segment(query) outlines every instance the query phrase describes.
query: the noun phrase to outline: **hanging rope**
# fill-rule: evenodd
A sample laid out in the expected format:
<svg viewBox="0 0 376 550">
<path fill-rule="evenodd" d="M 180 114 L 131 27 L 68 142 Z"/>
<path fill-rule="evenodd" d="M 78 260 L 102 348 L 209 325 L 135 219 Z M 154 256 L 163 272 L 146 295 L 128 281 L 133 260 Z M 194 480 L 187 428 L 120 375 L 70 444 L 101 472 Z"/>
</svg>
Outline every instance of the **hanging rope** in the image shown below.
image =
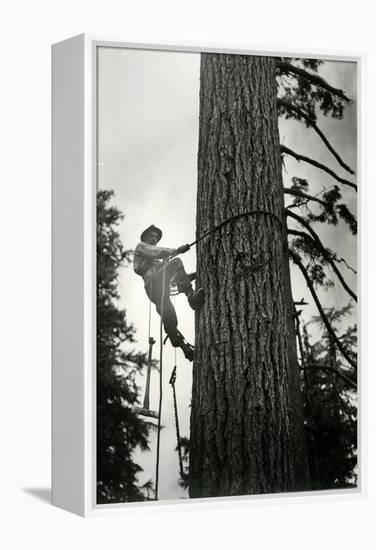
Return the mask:
<svg viewBox="0 0 376 550">
<path fill-rule="evenodd" d="M 152 357 L 152 349 L 155 342 L 154 338 L 151 335 L 151 300 L 149 300 L 149 311 L 148 334 L 148 343 L 149 347 L 148 350 L 147 373 L 145 388 L 144 398 L 142 407 L 134 406 L 132 408 L 133 412 L 139 415 L 156 419 L 158 416 L 156 412 L 150 409 L 150 383 L 151 379 Z M 151 293 L 152 291 L 152 281 L 151 283 Z"/>
<path fill-rule="evenodd" d="M 174 365 L 178 364 L 177 363 L 177 349 L 178 348 L 174 347 Z M 176 296 L 175 294 L 172 298 L 172 301 L 174 309 L 177 309 L 175 308 L 176 304 Z M 165 341 L 164 342 L 165 344 Z"/>
<path fill-rule="evenodd" d="M 177 368 L 175 359 L 175 364 L 170 377 L 169 384 L 171 385 L 173 393 L 174 411 L 177 442 L 177 447 L 179 462 L 179 469 L 180 475 L 183 480 L 186 480 L 188 477 L 184 471 L 182 455 L 181 444 L 179 423 L 177 403 L 176 390 L 175 386 L 176 380 L 176 370 Z"/>
<path fill-rule="evenodd" d="M 150 408 L 150 396 L 149 398 L 150 388 L 151 371 L 152 363 L 152 348 L 155 342 L 154 338 L 151 335 L 151 301 L 149 298 L 149 311 L 148 334 L 148 342 L 149 346 L 148 357 L 147 378 L 146 383 L 144 400 L 144 404 L 143 406 L 145 410 L 151 413 Z M 150 293 L 152 293 L 152 281 L 151 279 L 150 288 Z M 155 417 L 154 414 L 151 416 Z"/>
<path fill-rule="evenodd" d="M 176 383 L 177 371 L 177 348 L 174 348 L 174 367 L 171 373 L 169 383 L 172 387 L 173 395 L 174 410 L 175 424 L 177 443 L 177 447 L 179 463 L 179 470 L 181 478 L 185 481 L 188 477 L 184 471 L 182 455 L 180 433 L 179 420 L 178 414 L 177 399 L 175 383 Z M 176 296 L 173 296 L 173 304 L 175 308 L 175 302 Z"/>
<path fill-rule="evenodd" d="M 162 378 L 163 370 L 162 371 L 163 363 L 163 318 L 164 308 L 165 286 L 165 269 L 163 269 L 162 278 L 161 308 L 160 335 L 160 366 L 159 395 L 158 423 L 157 432 L 157 443 L 156 458 L 155 491 L 155 500 L 158 500 L 159 482 L 159 473 L 160 451 L 160 443 L 161 421 L 162 404 L 163 394 L 163 382 Z"/>
<path fill-rule="evenodd" d="M 150 341 L 151 333 L 151 298 L 149 298 L 149 311 L 148 328 L 148 342 Z M 150 284 L 150 297 L 152 294 L 152 283 L 153 279 L 151 277 Z"/>
</svg>

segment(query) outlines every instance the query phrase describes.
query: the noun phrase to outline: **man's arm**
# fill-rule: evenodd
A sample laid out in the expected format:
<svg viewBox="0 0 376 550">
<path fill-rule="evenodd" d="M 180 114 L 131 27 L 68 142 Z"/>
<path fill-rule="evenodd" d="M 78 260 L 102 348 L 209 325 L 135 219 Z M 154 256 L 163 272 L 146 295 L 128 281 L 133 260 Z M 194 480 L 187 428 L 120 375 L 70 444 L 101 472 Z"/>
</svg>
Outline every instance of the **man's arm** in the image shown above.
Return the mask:
<svg viewBox="0 0 376 550">
<path fill-rule="evenodd" d="M 146 258 L 153 259 L 164 259 L 176 252 L 176 249 L 166 248 L 153 245 L 142 242 L 137 245 L 135 252 L 141 256 Z"/>
</svg>

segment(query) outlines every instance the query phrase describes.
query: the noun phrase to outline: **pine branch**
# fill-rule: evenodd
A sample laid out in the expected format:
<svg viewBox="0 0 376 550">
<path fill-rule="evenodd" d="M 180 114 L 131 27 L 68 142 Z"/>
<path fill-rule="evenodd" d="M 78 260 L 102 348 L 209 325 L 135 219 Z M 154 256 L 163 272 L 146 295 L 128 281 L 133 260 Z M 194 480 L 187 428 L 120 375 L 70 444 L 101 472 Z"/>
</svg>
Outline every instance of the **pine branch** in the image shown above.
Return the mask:
<svg viewBox="0 0 376 550">
<path fill-rule="evenodd" d="M 310 364 L 305 367 L 301 367 L 301 370 L 308 370 L 312 369 L 329 371 L 332 372 L 345 381 L 355 389 L 357 389 L 357 383 L 352 380 L 345 375 L 337 369 L 333 367 L 331 367 L 324 365 L 318 365 Z"/>
<path fill-rule="evenodd" d="M 314 119 L 298 107 L 293 104 L 282 99 L 278 98 L 277 101 L 277 105 L 281 106 L 290 111 L 294 112 L 306 120 L 310 127 L 311 126 L 320 137 L 329 150 L 343 168 L 351 174 L 356 174 L 342 159 L 332 146 L 324 134 L 317 125 Z"/>
<path fill-rule="evenodd" d="M 297 190 L 290 188 L 284 188 L 284 194 L 289 194 L 303 199 L 307 199 L 307 200 L 316 202 L 320 204 L 325 208 L 327 207 L 327 203 L 323 200 L 319 198 Z"/>
<path fill-rule="evenodd" d="M 310 234 L 317 245 L 317 246 L 322 252 L 325 258 L 328 260 L 337 276 L 340 281 L 345 289 L 357 303 L 357 295 L 349 288 L 342 275 L 333 261 L 333 259 L 322 243 L 319 237 L 307 221 L 300 216 L 288 210 L 286 215 L 294 219 L 309 231 Z"/>
<path fill-rule="evenodd" d="M 280 148 L 281 152 L 289 155 L 294 157 L 298 161 L 303 161 L 308 163 L 324 171 L 330 175 L 335 179 L 341 183 L 349 186 L 357 190 L 357 185 L 350 181 L 340 177 L 331 169 L 315 160 L 297 153 L 283 145 L 281 145 Z"/>
<path fill-rule="evenodd" d="M 311 238 L 307 233 L 298 231 L 292 229 L 288 229 L 288 233 L 302 237 L 307 240 L 317 248 L 318 248 L 324 257 L 332 267 L 343 287 L 354 300 L 357 303 L 357 296 L 350 288 L 347 284 L 342 275 L 335 264 L 332 258 L 328 252 L 323 245 L 320 239 L 316 233 L 304 219 L 297 215 L 287 210 L 287 215 L 293 218 L 303 225 L 311 234 L 312 236 Z"/>
<path fill-rule="evenodd" d="M 351 101 L 345 94 L 342 90 L 335 88 L 328 83 L 320 76 L 309 72 L 301 68 L 295 66 L 290 63 L 281 61 L 277 63 L 277 67 L 279 68 L 281 73 L 288 74 L 294 74 L 300 77 L 314 85 L 316 85 L 328 91 L 334 95 L 348 102 Z"/>
<path fill-rule="evenodd" d="M 330 223 L 336 224 L 339 216 L 347 224 L 348 224 L 352 233 L 356 235 L 357 227 L 356 220 L 349 210 L 344 208 L 345 205 L 336 203 L 341 196 L 338 192 L 337 197 L 333 196 L 339 188 L 336 186 L 331 190 L 324 193 L 323 199 L 310 195 L 299 189 L 295 185 L 290 188 L 284 188 L 284 193 L 289 194 L 301 199 L 301 201 L 296 201 L 292 204 L 287 206 L 288 209 L 299 208 L 303 206 L 307 206 L 310 201 L 316 202 L 322 206 L 323 212 L 319 215 L 313 215 L 311 212 L 309 218 L 313 221 L 326 221 Z M 333 256 L 333 260 L 339 262 L 343 261 L 347 267 L 356 273 L 353 268 L 348 265 L 343 259 L 339 259 Z"/>
<path fill-rule="evenodd" d="M 358 368 L 357 367 L 356 362 L 351 358 L 343 346 L 340 340 L 332 327 L 316 293 L 307 271 L 302 262 L 298 254 L 291 250 L 289 250 L 289 253 L 294 262 L 300 269 L 306 281 L 307 285 L 316 304 L 318 310 L 325 326 L 328 332 L 333 339 L 333 341 L 336 345 L 343 356 L 354 369 Z"/>
</svg>

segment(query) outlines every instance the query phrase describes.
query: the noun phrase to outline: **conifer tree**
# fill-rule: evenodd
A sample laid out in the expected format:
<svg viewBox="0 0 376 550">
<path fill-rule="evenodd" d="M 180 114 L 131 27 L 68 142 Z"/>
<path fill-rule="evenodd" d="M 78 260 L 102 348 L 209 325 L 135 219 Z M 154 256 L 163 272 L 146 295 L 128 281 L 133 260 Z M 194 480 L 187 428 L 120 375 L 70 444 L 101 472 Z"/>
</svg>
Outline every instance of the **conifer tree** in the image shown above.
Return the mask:
<svg viewBox="0 0 376 550">
<path fill-rule="evenodd" d="M 347 225 L 351 234 L 356 235 L 356 219 L 341 196 L 343 187 L 355 192 L 354 173 L 319 127 L 319 115 L 342 119 L 350 100 L 344 92 L 325 81 L 319 73 L 321 61 L 217 54 L 201 54 L 201 66 L 197 212 L 197 235 L 228 219 L 248 211 L 254 213 L 233 225 L 227 225 L 210 239 L 201 241 L 197 248 L 198 284 L 206 289 L 206 302 L 202 311 L 196 314 L 196 355 L 193 370 L 190 452 L 190 496 L 197 497 L 303 490 L 310 489 L 307 447 L 302 400 L 302 380 L 297 352 L 296 316 L 290 272 L 293 263 L 300 269 L 312 299 L 317 307 L 331 342 L 352 374 L 350 378 L 356 386 L 356 356 L 336 333 L 316 289 L 330 287 L 329 268 L 354 302 L 357 298 L 340 268 L 348 263 L 323 244 L 313 226 L 319 223 Z M 278 117 L 293 118 L 315 132 L 344 174 L 279 142 Z M 336 183 L 330 188 L 312 192 L 307 180 L 293 177 L 291 186 L 283 187 L 282 166 L 286 156 L 316 167 L 319 174 L 325 171 Z M 341 378 L 341 364 L 336 363 L 337 378 Z"/>
<path fill-rule="evenodd" d="M 97 195 L 97 500 L 97 504 L 147 500 L 151 487 L 146 483 L 144 492 L 137 484 L 137 476 L 142 469 L 133 461 L 133 453 L 137 446 L 144 450 L 148 450 L 148 425 L 132 412 L 132 406 L 137 402 L 138 392 L 134 377 L 146 364 L 146 354 L 135 352 L 132 348 L 135 331 L 131 324 L 127 321 L 125 311 L 118 308 L 118 282 L 119 268 L 129 261 L 129 252 L 124 249 L 117 230 L 117 226 L 122 218 L 121 212 L 110 204 L 113 192 L 100 189 Z"/>
<path fill-rule="evenodd" d="M 356 486 L 357 444 L 357 410 L 356 375 L 338 351 L 331 335 L 323 324 L 322 319 L 319 315 L 298 328 L 300 355 L 300 366 L 303 377 L 303 396 L 304 414 L 312 489 L 336 489 Z M 340 335 L 338 329 L 343 323 L 343 318 L 351 312 L 352 306 L 349 304 L 339 310 L 329 308 L 325 310 L 335 334 L 339 336 L 343 345 L 351 356 L 356 357 L 357 325 L 351 325 Z M 310 331 L 313 325 L 319 325 L 323 332 L 321 339 L 313 343 Z"/>
</svg>

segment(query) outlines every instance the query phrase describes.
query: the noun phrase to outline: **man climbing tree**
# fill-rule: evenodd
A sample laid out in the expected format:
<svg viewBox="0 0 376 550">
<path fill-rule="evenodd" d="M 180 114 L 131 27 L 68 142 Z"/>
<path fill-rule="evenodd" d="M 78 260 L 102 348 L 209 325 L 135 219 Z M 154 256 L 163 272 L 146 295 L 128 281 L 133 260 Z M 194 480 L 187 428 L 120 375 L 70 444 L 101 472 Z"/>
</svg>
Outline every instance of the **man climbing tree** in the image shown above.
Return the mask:
<svg viewBox="0 0 376 550">
<path fill-rule="evenodd" d="M 143 278 L 145 290 L 148 297 L 156 306 L 157 311 L 162 319 L 165 331 L 173 347 L 180 347 L 188 360 L 192 361 L 194 356 L 194 349 L 185 339 L 177 328 L 178 322 L 175 309 L 170 299 L 170 283 L 176 284 L 178 293 L 184 293 L 187 297 L 188 303 L 193 310 L 199 310 L 202 306 L 204 298 L 204 292 L 201 287 L 194 291 L 191 282 L 196 277 L 196 273 L 186 274 L 181 258 L 173 257 L 189 251 L 189 245 L 184 245 L 176 249 L 161 247 L 156 245 L 162 237 L 162 230 L 152 224 L 142 232 L 139 242 L 135 250 L 133 264 L 135 272 Z M 174 258 L 163 264 L 162 260 Z"/>
<path fill-rule="evenodd" d="M 235 220 L 197 245 L 197 282 L 205 288 L 206 300 L 203 309 L 196 314 L 196 350 L 193 373 L 190 450 L 190 497 L 201 497 L 306 490 L 310 488 L 295 330 L 295 313 L 290 280 L 289 255 L 307 277 L 307 284 L 316 303 L 320 307 L 314 287 L 325 279 L 323 265 L 335 266 L 336 255 L 323 246 L 311 227 L 310 221 L 336 223 L 340 217 L 354 230 L 356 223 L 346 206 L 337 202 L 341 196 L 337 187 L 319 199 L 321 212 L 304 218 L 288 210 L 288 216 L 303 225 L 307 231 L 297 236 L 287 225 L 283 193 L 296 194 L 297 201 L 317 201 L 298 180 L 292 188 L 283 190 L 281 153 L 311 164 L 325 171 L 343 184 L 356 189 L 356 185 L 315 160 L 298 154 L 279 143 L 278 115 L 297 118 L 314 129 L 341 166 L 353 174 L 317 126 L 315 108 L 338 118 L 342 117 L 347 98 L 343 92 L 334 88 L 314 72 L 321 62 L 309 60 L 299 61 L 253 56 L 201 54 L 201 73 L 197 208 L 197 235 L 230 218 Z M 337 337 L 334 341 L 350 365 L 355 368 L 355 363 Z M 306 256 L 311 260 L 308 272 L 302 261 Z M 299 238 L 291 243 L 289 253 L 288 234 Z M 329 320 L 325 326 L 330 331 Z"/>
</svg>

